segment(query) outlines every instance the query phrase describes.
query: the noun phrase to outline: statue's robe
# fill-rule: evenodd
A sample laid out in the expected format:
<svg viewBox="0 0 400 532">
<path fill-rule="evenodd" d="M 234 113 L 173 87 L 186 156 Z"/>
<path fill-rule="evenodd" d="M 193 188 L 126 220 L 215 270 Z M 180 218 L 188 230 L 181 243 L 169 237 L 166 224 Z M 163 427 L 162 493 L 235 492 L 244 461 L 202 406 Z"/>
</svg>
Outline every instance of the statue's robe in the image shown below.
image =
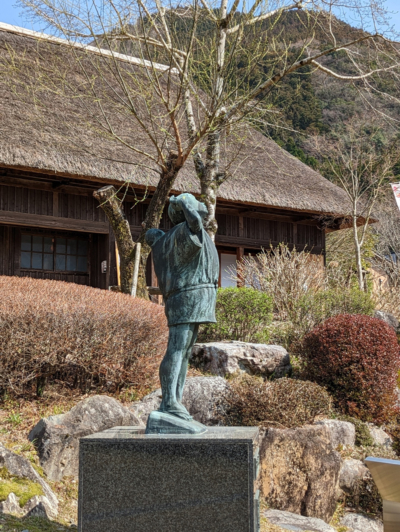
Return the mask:
<svg viewBox="0 0 400 532">
<path fill-rule="evenodd" d="M 154 266 L 165 305 L 165 311 L 169 326 L 185 323 L 203 323 L 216 322 L 215 313 L 216 298 L 219 274 L 219 262 L 217 250 L 212 240 L 203 227 L 198 233 L 193 233 L 186 221 L 177 225 L 158 239 L 152 246 Z"/>
</svg>

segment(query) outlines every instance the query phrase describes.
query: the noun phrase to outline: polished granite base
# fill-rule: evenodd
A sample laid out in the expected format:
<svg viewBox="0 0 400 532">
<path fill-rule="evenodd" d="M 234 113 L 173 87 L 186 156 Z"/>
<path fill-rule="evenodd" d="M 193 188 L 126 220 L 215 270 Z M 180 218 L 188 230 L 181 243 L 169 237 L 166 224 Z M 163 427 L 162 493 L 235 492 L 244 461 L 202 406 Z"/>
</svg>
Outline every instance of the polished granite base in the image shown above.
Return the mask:
<svg viewBox="0 0 400 532">
<path fill-rule="evenodd" d="M 258 473 L 258 428 L 242 427 L 209 427 L 205 433 L 193 435 L 183 434 L 144 434 L 144 430 L 136 427 L 117 427 L 109 430 L 80 439 L 79 506 L 79 518 L 78 527 L 80 532 L 259 532 L 259 513 L 256 480 Z"/>
</svg>

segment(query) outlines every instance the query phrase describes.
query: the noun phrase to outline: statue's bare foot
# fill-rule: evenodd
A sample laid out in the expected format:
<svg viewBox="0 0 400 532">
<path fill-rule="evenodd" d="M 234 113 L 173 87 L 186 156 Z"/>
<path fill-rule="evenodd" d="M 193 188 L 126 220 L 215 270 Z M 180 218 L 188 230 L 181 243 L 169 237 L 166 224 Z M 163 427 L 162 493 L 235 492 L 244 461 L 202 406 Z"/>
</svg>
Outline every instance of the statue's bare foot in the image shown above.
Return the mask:
<svg viewBox="0 0 400 532">
<path fill-rule="evenodd" d="M 184 406 L 180 403 L 176 401 L 177 402 L 173 402 L 168 405 L 166 405 L 162 402 L 159 408 L 159 411 L 173 415 L 174 415 L 183 419 L 187 421 L 192 421 L 192 417 Z"/>
</svg>

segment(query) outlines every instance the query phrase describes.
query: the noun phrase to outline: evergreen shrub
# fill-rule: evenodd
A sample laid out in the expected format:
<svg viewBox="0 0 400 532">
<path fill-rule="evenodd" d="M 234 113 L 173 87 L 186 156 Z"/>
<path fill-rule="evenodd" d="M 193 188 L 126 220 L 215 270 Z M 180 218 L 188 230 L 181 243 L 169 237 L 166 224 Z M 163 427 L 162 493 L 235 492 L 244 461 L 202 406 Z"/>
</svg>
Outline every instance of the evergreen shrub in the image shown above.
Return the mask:
<svg viewBox="0 0 400 532">
<path fill-rule="evenodd" d="M 397 374 L 400 367 L 400 350 L 396 335 L 392 328 L 381 320 L 369 316 L 344 314 L 330 318 L 309 332 L 296 347 L 296 353 L 302 360 L 304 378 L 324 386 L 332 395 L 341 412 L 368 422 L 381 424 L 391 418 L 396 413 L 397 395 Z"/>
<path fill-rule="evenodd" d="M 127 386 L 133 386 L 139 392 L 144 392 L 158 384 L 158 367 L 166 348 L 168 330 L 163 308 L 148 301 L 123 294 L 57 281 L 0 276 L 0 393 L 11 395 L 42 394 L 45 383 L 58 383 L 85 391 L 92 387 L 100 391 L 115 391 Z"/>
<path fill-rule="evenodd" d="M 263 292 L 250 288 L 242 287 L 244 288 L 222 288 L 218 289 L 216 309 L 216 315 L 217 323 L 213 324 L 206 324 L 201 327 L 199 335 L 199 341 L 207 342 L 229 340 L 264 343 L 268 342 L 269 336 L 269 332 L 268 327 L 272 320 L 273 301 L 271 296 Z"/>
<path fill-rule="evenodd" d="M 330 317 L 340 314 L 354 314 L 373 315 L 374 309 L 374 303 L 369 293 L 362 291 L 358 288 L 352 288 L 343 290 L 337 289 L 330 289 L 318 292 L 312 295 L 312 301 L 309 305 L 309 311 L 315 323 L 320 323 Z M 307 296 L 303 303 L 307 307 Z"/>
<path fill-rule="evenodd" d="M 303 381 L 287 378 L 283 378 L 270 381 L 264 381 L 260 378 L 245 374 L 231 380 L 226 394 L 223 400 L 224 423 L 233 426 L 255 426 L 285 428 L 292 428 L 313 423 L 318 416 L 329 417 L 331 410 L 331 398 L 324 388 L 312 382 Z"/>
</svg>

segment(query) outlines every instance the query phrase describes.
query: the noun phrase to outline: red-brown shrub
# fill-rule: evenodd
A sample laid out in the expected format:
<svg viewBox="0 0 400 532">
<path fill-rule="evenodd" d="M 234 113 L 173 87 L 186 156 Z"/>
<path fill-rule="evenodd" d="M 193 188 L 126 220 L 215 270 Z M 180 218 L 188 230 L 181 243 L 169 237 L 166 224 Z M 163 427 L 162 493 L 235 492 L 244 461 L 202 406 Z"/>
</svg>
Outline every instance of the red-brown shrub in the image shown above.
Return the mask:
<svg viewBox="0 0 400 532">
<path fill-rule="evenodd" d="M 141 393 L 157 384 L 159 363 L 165 351 L 168 331 L 163 308 L 150 302 L 118 293 L 56 281 L 0 276 L 0 391 L 15 395 L 40 392 L 45 382 L 61 382 L 83 390 L 95 387 L 101 390 L 114 391 L 128 385 L 136 388 Z"/>
<path fill-rule="evenodd" d="M 396 382 L 400 364 L 400 351 L 396 335 L 392 328 L 382 321 L 365 315 L 338 315 L 327 320 L 307 334 L 296 349 L 304 364 L 304 378 L 311 380 L 327 388 L 342 412 L 366 421 L 381 423 L 390 418 L 396 410 L 397 388 Z"/>
</svg>

